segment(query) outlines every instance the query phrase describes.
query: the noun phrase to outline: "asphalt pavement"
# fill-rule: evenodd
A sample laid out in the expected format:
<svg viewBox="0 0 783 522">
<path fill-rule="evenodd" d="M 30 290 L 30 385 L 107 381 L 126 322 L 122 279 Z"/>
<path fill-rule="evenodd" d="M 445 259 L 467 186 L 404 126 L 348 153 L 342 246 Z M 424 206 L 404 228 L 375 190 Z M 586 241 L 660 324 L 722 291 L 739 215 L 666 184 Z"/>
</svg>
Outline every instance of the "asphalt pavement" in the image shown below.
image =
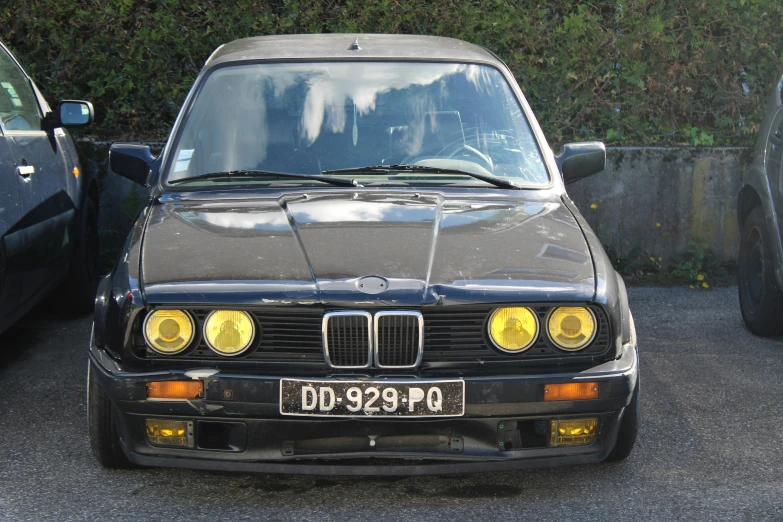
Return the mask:
<svg viewBox="0 0 783 522">
<path fill-rule="evenodd" d="M 397 478 L 306 477 L 155 469 L 104 471 L 92 457 L 87 437 L 85 380 L 90 317 L 69 320 L 38 310 L 0 337 L 0 520 L 311 520 L 465 520 L 760 519 L 783 519 L 783 339 L 759 339 L 745 331 L 739 312 L 735 287 L 695 291 L 687 288 L 631 288 L 629 293 L 641 350 L 642 426 L 634 454 L 623 463 L 454 476 Z"/>
</svg>

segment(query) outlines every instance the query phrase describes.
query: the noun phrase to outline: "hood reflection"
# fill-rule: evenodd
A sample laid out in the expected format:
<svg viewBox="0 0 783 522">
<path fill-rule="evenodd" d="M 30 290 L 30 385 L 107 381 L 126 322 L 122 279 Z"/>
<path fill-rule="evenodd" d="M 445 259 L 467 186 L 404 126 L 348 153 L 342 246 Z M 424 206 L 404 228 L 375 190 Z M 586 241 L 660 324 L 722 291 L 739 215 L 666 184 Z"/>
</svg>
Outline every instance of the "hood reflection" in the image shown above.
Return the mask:
<svg viewBox="0 0 783 522">
<path fill-rule="evenodd" d="M 581 230 L 572 226 L 573 218 L 564 206 L 554 201 L 488 201 L 444 198 L 441 194 L 420 193 L 417 197 L 390 193 L 324 193 L 315 196 L 235 202 L 229 205 L 178 202 L 156 205 L 153 210 L 143 244 L 143 271 L 145 288 L 156 291 L 162 300 L 175 282 L 199 284 L 194 299 L 206 291 L 216 299 L 239 285 L 248 301 L 268 298 L 272 288 L 277 299 L 314 302 L 387 301 L 398 303 L 439 301 L 445 299 L 508 299 L 526 292 L 544 291 L 582 298 L 592 295 L 594 283 L 592 262 Z M 371 275 L 383 277 L 390 282 L 388 291 L 377 295 L 358 295 L 354 283 L 359 278 Z"/>
</svg>

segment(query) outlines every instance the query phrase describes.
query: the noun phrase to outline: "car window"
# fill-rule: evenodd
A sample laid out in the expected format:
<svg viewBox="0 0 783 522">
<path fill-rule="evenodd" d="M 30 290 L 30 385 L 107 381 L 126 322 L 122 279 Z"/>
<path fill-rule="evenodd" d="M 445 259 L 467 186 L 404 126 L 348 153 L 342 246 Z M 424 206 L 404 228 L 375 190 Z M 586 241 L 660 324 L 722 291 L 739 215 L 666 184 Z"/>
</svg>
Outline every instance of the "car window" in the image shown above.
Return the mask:
<svg viewBox="0 0 783 522">
<path fill-rule="evenodd" d="M 41 130 L 41 122 L 42 118 L 36 97 L 28 79 L 6 51 L 0 47 L 0 120 L 7 131 L 18 131 Z"/>
<path fill-rule="evenodd" d="M 292 173 L 318 173 L 322 171 L 376 165 L 414 164 L 500 176 L 525 185 L 548 185 L 549 177 L 533 132 L 516 96 L 501 72 L 488 65 L 452 63 L 378 62 L 313 63 L 232 65 L 215 70 L 205 79 L 184 122 L 167 168 L 167 182 L 206 174 L 247 169 Z M 445 182 L 423 173 L 394 176 L 394 181 L 424 179 L 432 183 Z M 371 183 L 383 183 L 375 175 Z"/>
</svg>

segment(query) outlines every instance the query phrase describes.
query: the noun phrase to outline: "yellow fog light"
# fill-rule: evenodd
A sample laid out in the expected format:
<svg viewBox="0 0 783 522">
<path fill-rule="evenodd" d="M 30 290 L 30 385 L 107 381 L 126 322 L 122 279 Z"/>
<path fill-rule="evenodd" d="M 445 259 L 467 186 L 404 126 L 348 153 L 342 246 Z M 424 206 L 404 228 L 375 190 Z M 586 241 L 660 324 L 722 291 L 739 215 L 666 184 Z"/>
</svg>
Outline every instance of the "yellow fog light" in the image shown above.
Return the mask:
<svg viewBox="0 0 783 522">
<path fill-rule="evenodd" d="M 550 446 L 573 445 L 585 445 L 593 442 L 597 434 L 598 422 L 598 418 L 585 418 L 581 419 L 574 419 L 560 420 L 554 419 L 550 421 Z"/>
<path fill-rule="evenodd" d="M 538 318 L 529 308 L 523 307 L 497 308 L 492 314 L 489 321 L 489 335 L 494 344 L 501 350 L 512 353 L 519 353 L 529 348 L 535 341 L 538 331 Z"/>
<path fill-rule="evenodd" d="M 145 339 L 152 349 L 162 354 L 169 355 L 177 354 L 187 348 L 193 338 L 194 332 L 193 321 L 188 313 L 178 310 L 157 310 L 150 313 L 144 321 L 144 333 Z"/>
<path fill-rule="evenodd" d="M 586 346 L 593 340 L 596 330 L 596 320 L 592 311 L 583 307 L 559 307 L 552 311 L 548 320 L 548 330 L 550 338 L 560 349 L 571 351 L 578 350 Z"/>
<path fill-rule="evenodd" d="M 149 418 L 145 420 L 146 424 L 146 433 L 148 441 L 152 444 L 159 445 L 189 447 L 193 447 L 194 436 L 193 433 L 193 422 L 167 419 L 153 419 Z"/>
<path fill-rule="evenodd" d="M 210 348 L 221 355 L 228 356 L 239 355 L 249 348 L 254 337 L 255 331 L 255 325 L 250 315 L 245 311 L 219 310 L 210 313 L 205 322 L 204 331 L 204 336 Z"/>
</svg>

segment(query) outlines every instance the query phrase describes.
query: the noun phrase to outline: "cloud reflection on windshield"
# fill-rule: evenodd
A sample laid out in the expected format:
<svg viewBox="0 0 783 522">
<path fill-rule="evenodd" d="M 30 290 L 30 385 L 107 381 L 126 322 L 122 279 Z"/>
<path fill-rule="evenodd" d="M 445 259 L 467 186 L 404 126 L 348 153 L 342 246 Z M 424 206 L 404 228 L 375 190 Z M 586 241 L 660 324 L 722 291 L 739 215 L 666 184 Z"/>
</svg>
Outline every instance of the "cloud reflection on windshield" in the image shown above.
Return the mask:
<svg viewBox="0 0 783 522">
<path fill-rule="evenodd" d="M 345 104 L 349 99 L 355 104 L 358 115 L 365 115 L 375 109 L 377 96 L 388 91 L 405 89 L 414 85 L 427 86 L 449 75 L 460 73 L 465 74 L 473 84 L 478 87 L 479 67 L 475 65 L 451 64 L 424 68 L 414 64 L 396 64 L 385 67 L 365 67 L 355 64 L 337 64 L 321 67 L 314 72 L 311 67 L 301 74 L 309 73 L 307 94 L 301 119 L 300 135 L 311 145 L 318 139 L 325 119 L 328 128 L 334 133 L 344 133 L 346 124 Z M 408 140 L 405 144 L 408 154 L 415 154 L 420 148 L 424 135 L 425 115 L 434 113 L 435 107 L 424 90 L 416 95 L 405 97 L 414 119 L 411 123 Z M 429 121 L 432 130 L 438 122 L 432 116 Z"/>
<path fill-rule="evenodd" d="M 323 170 L 383 163 L 415 163 L 432 159 L 465 161 L 473 165 L 466 170 L 486 168 L 490 174 L 521 178 L 538 184 L 548 179 L 537 145 L 507 83 L 498 71 L 486 66 L 471 64 L 397 62 L 372 63 L 352 62 L 236 65 L 215 70 L 207 79 L 194 104 L 178 141 L 169 181 L 211 173 L 248 169 L 301 173 L 317 173 Z M 466 144 L 482 152 L 483 157 L 466 151 Z"/>
</svg>

